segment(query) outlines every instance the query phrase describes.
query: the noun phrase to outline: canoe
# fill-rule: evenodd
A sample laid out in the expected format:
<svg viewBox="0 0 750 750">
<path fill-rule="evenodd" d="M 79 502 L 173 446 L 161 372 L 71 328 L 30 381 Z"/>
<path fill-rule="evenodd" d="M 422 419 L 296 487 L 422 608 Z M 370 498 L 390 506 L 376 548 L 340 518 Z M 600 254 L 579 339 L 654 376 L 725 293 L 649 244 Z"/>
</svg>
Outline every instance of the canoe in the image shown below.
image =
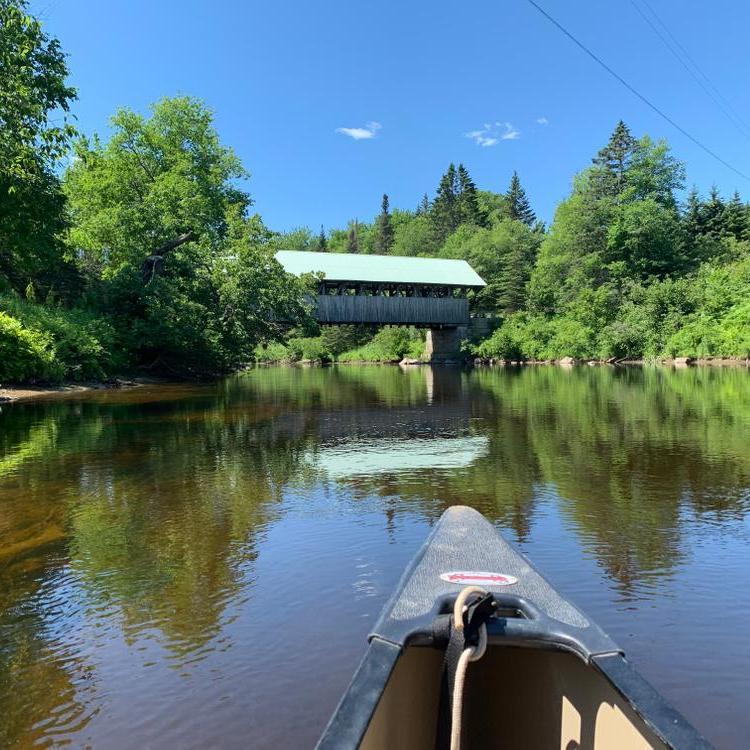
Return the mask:
<svg viewBox="0 0 750 750">
<path fill-rule="evenodd" d="M 447 510 L 404 574 L 369 637 L 367 650 L 347 689 L 317 745 L 318 750 L 381 749 L 435 750 L 489 748 L 584 750 L 641 750 L 645 748 L 710 748 L 709 744 L 632 666 L 611 638 L 560 593 L 474 509 L 458 506 Z"/>
</svg>

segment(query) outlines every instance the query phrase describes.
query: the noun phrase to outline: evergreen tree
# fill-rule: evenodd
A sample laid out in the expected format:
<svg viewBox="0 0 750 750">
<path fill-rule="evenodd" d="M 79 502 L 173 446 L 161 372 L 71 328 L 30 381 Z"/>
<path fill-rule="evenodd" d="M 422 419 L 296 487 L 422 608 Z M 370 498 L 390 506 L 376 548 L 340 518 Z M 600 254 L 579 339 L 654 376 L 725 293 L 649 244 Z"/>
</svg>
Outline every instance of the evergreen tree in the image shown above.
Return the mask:
<svg viewBox="0 0 750 750">
<path fill-rule="evenodd" d="M 358 220 L 355 219 L 353 223 L 351 223 L 347 239 L 347 252 L 352 253 L 359 253 L 359 239 L 358 232 L 359 234 Z"/>
<path fill-rule="evenodd" d="M 531 207 L 528 198 L 524 189 L 521 185 L 517 172 L 514 171 L 511 180 L 506 196 L 508 203 L 509 218 L 520 221 L 530 226 L 534 225 L 536 221 L 536 216 Z"/>
<path fill-rule="evenodd" d="M 430 215 L 438 244 L 442 244 L 449 235 L 457 228 L 461 221 L 459 201 L 458 202 L 459 192 L 458 177 L 455 165 L 451 163 L 446 172 L 441 178 L 436 197 L 433 202 Z"/>
<path fill-rule="evenodd" d="M 388 254 L 393 244 L 394 236 L 394 232 L 391 221 L 391 216 L 389 210 L 389 199 L 387 194 L 384 194 L 382 199 L 381 208 L 381 212 L 376 220 L 375 233 L 373 244 L 373 249 L 376 254 Z"/>
<path fill-rule="evenodd" d="M 723 217 L 723 232 L 725 236 L 732 236 L 738 240 L 742 240 L 748 238 L 748 207 L 742 201 L 738 192 L 735 190 L 731 200 L 726 204 Z"/>
<path fill-rule="evenodd" d="M 721 197 L 717 187 L 713 185 L 710 191 L 708 200 L 703 203 L 701 207 L 701 215 L 702 233 L 714 237 L 721 237 L 724 233 L 724 228 L 725 204 Z"/>
<path fill-rule="evenodd" d="M 625 186 L 625 178 L 626 174 L 638 145 L 638 141 L 632 135 L 627 125 L 621 119 L 617 124 L 606 146 L 599 151 L 596 157 L 592 160 L 596 168 L 593 173 L 593 179 L 598 195 L 602 197 L 607 196 L 613 197 L 619 194 Z"/>
<path fill-rule="evenodd" d="M 416 215 L 425 215 L 429 214 L 430 208 L 430 202 L 427 194 L 425 193 L 416 210 Z"/>
<path fill-rule="evenodd" d="M 703 258 L 705 251 L 702 241 L 704 231 L 701 199 L 696 187 L 692 187 L 688 195 L 683 220 L 683 243 L 685 259 L 689 267 L 697 266 Z"/>
<path fill-rule="evenodd" d="M 328 243 L 326 234 L 323 226 L 321 223 L 320 231 L 317 244 L 317 250 L 321 252 L 327 252 L 328 248 Z"/>
<path fill-rule="evenodd" d="M 684 220 L 684 226 L 688 236 L 694 238 L 702 234 L 702 206 L 700 196 L 695 185 L 689 192 L 685 209 Z"/>
<path fill-rule="evenodd" d="M 501 271 L 497 285 L 497 302 L 500 308 L 506 313 L 515 312 L 524 308 L 527 296 L 527 286 L 536 261 L 539 245 L 539 240 L 517 244 L 501 259 Z"/>
<path fill-rule="evenodd" d="M 467 170 L 463 164 L 459 164 L 457 173 L 458 185 L 458 202 L 459 214 L 461 223 L 468 223 L 483 227 L 486 223 L 486 219 L 479 205 L 476 186 L 472 180 Z"/>
</svg>

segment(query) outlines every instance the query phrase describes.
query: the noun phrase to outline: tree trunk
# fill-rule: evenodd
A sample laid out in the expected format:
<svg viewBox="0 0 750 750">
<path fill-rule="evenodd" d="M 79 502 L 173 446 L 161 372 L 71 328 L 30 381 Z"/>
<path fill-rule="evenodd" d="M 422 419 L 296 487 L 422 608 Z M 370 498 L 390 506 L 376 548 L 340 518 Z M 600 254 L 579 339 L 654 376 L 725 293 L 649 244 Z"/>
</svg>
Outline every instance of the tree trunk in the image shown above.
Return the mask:
<svg viewBox="0 0 750 750">
<path fill-rule="evenodd" d="M 167 254 L 186 243 L 197 239 L 196 233 L 191 230 L 167 242 L 153 251 L 151 255 L 144 259 L 141 269 L 142 276 L 145 283 L 149 284 L 158 273 L 162 263 Z"/>
</svg>

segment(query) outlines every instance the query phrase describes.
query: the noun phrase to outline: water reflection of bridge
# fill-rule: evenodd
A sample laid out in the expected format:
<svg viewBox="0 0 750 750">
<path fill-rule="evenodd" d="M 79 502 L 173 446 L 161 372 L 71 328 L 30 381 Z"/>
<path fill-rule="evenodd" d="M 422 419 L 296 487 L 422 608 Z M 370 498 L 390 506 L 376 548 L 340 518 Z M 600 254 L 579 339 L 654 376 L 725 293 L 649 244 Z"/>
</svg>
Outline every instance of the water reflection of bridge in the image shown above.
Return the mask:
<svg viewBox="0 0 750 750">
<path fill-rule="evenodd" d="M 424 381 L 424 392 L 407 403 L 385 403 L 375 394 L 360 393 L 360 404 L 343 406 L 339 408 L 318 408 L 286 411 L 274 419 L 273 432 L 289 434 L 290 438 L 313 434 L 321 444 L 335 443 L 342 440 L 379 439 L 422 439 L 460 437 L 468 434 L 473 411 L 477 405 L 477 393 L 470 394 L 466 386 L 464 375 L 460 369 L 423 367 L 407 374 Z"/>
</svg>

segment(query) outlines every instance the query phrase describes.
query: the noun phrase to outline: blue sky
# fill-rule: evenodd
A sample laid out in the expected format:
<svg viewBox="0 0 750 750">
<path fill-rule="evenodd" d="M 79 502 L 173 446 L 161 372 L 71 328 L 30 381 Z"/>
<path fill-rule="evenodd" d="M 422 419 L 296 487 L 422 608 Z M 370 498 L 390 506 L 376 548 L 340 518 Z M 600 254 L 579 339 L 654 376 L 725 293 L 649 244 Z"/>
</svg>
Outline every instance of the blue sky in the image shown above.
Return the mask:
<svg viewBox="0 0 750 750">
<path fill-rule="evenodd" d="M 516 168 L 538 214 L 550 221 L 557 203 L 569 192 L 571 179 L 604 143 L 619 117 L 637 133 L 667 138 L 687 166 L 688 180 L 705 192 L 715 182 L 725 194 L 737 188 L 748 199 L 750 185 L 695 146 L 614 81 L 523 0 L 500 0 L 490 3 L 363 1 L 235 0 L 33 0 L 31 8 L 62 42 L 80 98 L 74 108 L 82 131 L 106 133 L 108 118 L 121 105 L 145 111 L 150 103 L 165 95 L 188 94 L 203 98 L 214 111 L 222 142 L 232 146 L 252 174 L 248 187 L 265 222 L 274 229 L 343 226 L 350 217 L 368 221 L 378 210 L 382 192 L 388 192 L 395 207 L 414 208 L 425 191 L 432 193 L 448 162 L 464 162 L 480 188 L 503 191 Z M 738 131 L 667 50 L 628 0 L 538 0 L 540 4 L 647 97 L 738 169 L 750 174 L 750 141 Z M 747 45 L 750 4 L 727 0 L 647 0 L 744 120 L 750 124 L 750 56 Z"/>
</svg>

